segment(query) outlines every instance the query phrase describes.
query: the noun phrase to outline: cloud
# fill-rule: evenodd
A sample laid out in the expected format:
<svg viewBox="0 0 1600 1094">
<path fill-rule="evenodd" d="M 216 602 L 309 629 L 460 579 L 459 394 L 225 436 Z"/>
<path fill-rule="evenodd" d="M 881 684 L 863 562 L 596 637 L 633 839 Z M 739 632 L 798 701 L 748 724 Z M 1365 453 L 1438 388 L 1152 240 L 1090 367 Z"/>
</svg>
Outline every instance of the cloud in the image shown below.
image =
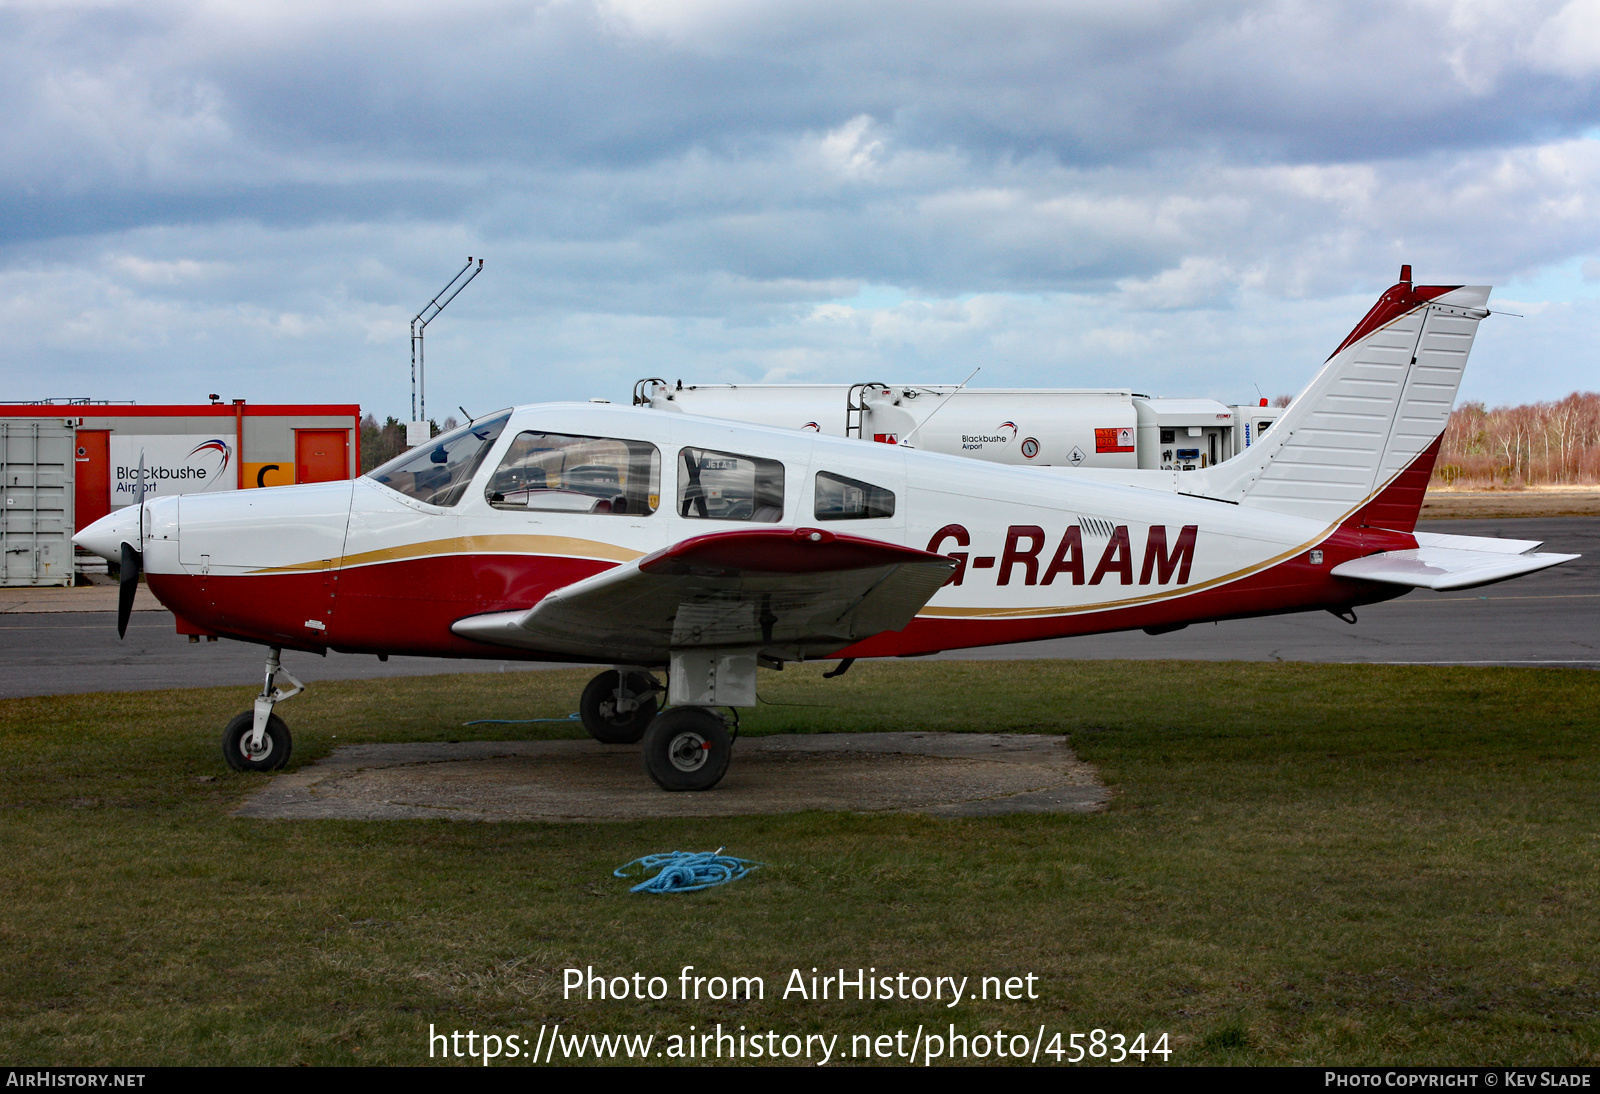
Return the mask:
<svg viewBox="0 0 1600 1094">
<path fill-rule="evenodd" d="M 843 177 L 851 179 L 872 178 L 880 173 L 879 158 L 884 150 L 884 141 L 870 138 L 869 132 L 874 119 L 864 114 L 827 133 L 820 143 L 820 152 L 825 162 Z"/>
<path fill-rule="evenodd" d="M 1141 309 L 1185 309 L 1217 306 L 1226 303 L 1240 283 L 1239 274 L 1214 259 L 1189 255 L 1177 267 L 1165 269 L 1153 277 L 1143 279 L 1129 278 L 1119 282 L 1120 297 L 1125 306 Z"/>
<path fill-rule="evenodd" d="M 1293 389 L 1405 261 L 1428 280 L 1508 281 L 1600 259 L 1600 28 L 1587 4 L 1461 0 L 1312 5 L 1284 0 L 863 4 L 829 0 L 474 0 L 440 11 L 420 3 L 247 5 L 156 0 L 150 3 L 6 4 L 0 21 L 0 313 L 9 334 L 0 362 L 12 390 L 47 376 L 78 391 L 135 398 L 122 384 L 180 399 L 230 376 L 251 397 L 348 398 L 396 409 L 407 399 L 407 321 L 469 254 L 487 258 L 485 273 L 429 331 L 430 376 L 468 405 L 562 395 L 622 397 L 636 375 L 677 369 L 690 378 L 960 378 L 982 363 L 984 383 L 1117 383 L 1182 395 Z M 1592 309 L 1580 295 L 1529 318 L 1521 335 L 1542 348 L 1516 378 L 1548 398 L 1585 356 Z M 893 290 L 889 303 L 856 300 L 864 284 Z M 1490 340 L 1515 357 L 1512 334 Z"/>
<path fill-rule="evenodd" d="M 1534 31 L 1525 53 L 1534 66 L 1572 78 L 1592 77 L 1600 68 L 1600 10 L 1584 0 L 1570 0 Z"/>
</svg>

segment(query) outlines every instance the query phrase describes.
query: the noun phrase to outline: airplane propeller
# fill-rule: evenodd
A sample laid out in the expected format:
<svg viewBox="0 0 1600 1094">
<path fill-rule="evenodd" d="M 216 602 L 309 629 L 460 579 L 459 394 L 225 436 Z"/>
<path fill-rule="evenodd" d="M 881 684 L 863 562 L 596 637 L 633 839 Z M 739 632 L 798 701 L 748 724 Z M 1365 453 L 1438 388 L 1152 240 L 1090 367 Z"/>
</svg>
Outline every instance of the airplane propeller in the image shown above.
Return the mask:
<svg viewBox="0 0 1600 1094">
<path fill-rule="evenodd" d="M 125 541 L 121 545 L 121 573 L 118 604 L 117 627 L 119 638 L 124 637 L 131 614 L 142 568 L 141 553 Z"/>
<path fill-rule="evenodd" d="M 143 452 L 141 452 L 138 473 L 138 487 L 136 503 L 138 507 L 138 549 L 126 542 L 121 543 L 120 575 L 117 624 L 119 639 L 124 638 L 134 602 L 142 567 L 142 548 L 144 540 L 144 505 L 146 489 Z"/>
</svg>

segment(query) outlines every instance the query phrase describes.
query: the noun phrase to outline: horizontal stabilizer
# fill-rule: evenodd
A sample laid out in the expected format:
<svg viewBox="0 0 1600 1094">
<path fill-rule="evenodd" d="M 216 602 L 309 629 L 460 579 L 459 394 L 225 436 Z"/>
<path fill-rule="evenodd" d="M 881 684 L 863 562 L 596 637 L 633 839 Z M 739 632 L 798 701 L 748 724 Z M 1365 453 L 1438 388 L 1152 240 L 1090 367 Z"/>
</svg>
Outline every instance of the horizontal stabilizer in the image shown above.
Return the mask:
<svg viewBox="0 0 1600 1094">
<path fill-rule="evenodd" d="M 1534 553 L 1540 542 L 1437 534 L 1416 532 L 1417 549 L 1384 552 L 1345 562 L 1331 569 L 1333 576 L 1443 591 L 1479 587 L 1534 572 L 1580 557 L 1574 554 Z"/>
<path fill-rule="evenodd" d="M 1503 538 L 1453 535 L 1418 531 L 1412 534 L 1420 547 L 1432 547 L 1516 555 L 1527 554 L 1542 545 L 1542 541 L 1534 541 Z"/>
</svg>

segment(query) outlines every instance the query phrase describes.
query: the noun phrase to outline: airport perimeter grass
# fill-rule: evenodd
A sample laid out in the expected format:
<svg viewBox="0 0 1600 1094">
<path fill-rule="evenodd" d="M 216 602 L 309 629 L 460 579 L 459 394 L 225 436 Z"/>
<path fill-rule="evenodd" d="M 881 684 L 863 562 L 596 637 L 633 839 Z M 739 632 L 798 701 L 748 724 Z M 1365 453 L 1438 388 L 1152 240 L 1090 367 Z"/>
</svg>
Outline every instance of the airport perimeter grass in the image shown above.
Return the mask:
<svg viewBox="0 0 1600 1094">
<path fill-rule="evenodd" d="M 265 777 L 226 773 L 217 752 L 219 726 L 248 703 L 249 688 L 14 699 L 0 702 L 0 885 L 0 1063 L 73 1064 L 427 1062 L 429 1027 L 535 1035 L 541 1023 L 562 1023 L 564 1032 L 686 1033 L 689 1025 L 842 1035 L 933 1029 L 1170 1034 L 1171 1063 L 1600 1063 L 1596 869 L 1600 814 L 1600 674 L 1571 671 L 1286 664 L 1059 663 L 863 663 L 833 682 L 816 665 L 762 678 L 769 705 L 746 717 L 745 732 L 927 729 L 1064 733 L 1116 791 L 1102 814 L 968 819 L 833 814 L 600 824 L 250 821 L 228 815 Z M 301 764 L 342 743 L 571 734 L 561 725 L 460 727 L 466 719 L 562 716 L 588 673 L 553 672 L 318 684 L 285 709 Z M 1038 1001 L 929 1004 L 781 1000 L 791 968 L 1038 977 Z M 679 969 L 765 977 L 764 1003 L 564 1001 L 561 970 L 590 965 L 607 974 L 664 975 L 677 990 Z M 717 848 L 770 864 L 736 885 L 682 897 L 633 896 L 610 870 L 644 852 Z"/>
</svg>

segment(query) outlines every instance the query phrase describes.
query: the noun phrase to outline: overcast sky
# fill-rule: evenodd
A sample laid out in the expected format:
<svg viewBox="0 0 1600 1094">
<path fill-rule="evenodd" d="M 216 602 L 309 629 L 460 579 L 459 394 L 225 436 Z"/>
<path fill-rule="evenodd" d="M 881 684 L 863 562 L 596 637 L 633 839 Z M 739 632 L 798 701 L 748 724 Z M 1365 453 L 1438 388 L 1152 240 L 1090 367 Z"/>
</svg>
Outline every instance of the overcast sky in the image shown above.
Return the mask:
<svg viewBox="0 0 1600 1094">
<path fill-rule="evenodd" d="M 627 398 L 634 379 L 957 382 L 981 365 L 975 386 L 1114 386 L 1238 401 L 1297 390 L 1407 262 L 1423 283 L 1493 283 L 1496 315 L 1483 325 L 1462 394 L 1499 404 L 1600 388 L 1600 4 L 1558 0 L 1310 3 L 1238 0 L 942 3 L 937 0 L 558 0 L 546 3 L 0 1 L 0 399 L 69 396 L 157 401 L 355 401 L 380 415 L 409 416 L 409 320 L 472 254 L 485 271 L 429 330 L 430 415 L 556 398 Z"/>
</svg>

